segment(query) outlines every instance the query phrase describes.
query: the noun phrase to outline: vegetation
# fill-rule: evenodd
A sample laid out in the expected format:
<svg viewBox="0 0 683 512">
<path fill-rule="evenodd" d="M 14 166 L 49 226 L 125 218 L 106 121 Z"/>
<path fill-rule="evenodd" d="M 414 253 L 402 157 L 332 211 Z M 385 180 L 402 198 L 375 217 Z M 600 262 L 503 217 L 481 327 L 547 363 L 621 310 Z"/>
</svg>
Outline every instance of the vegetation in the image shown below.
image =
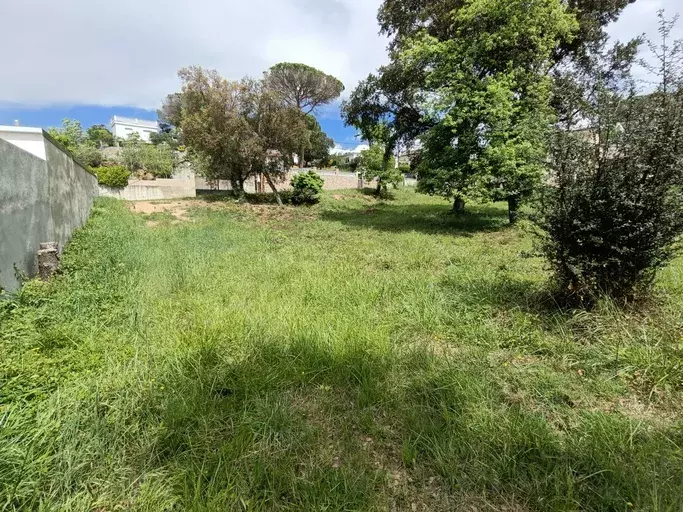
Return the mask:
<svg viewBox="0 0 683 512">
<path fill-rule="evenodd" d="M 290 182 L 293 189 L 292 203 L 296 205 L 301 205 L 303 204 L 310 205 L 318 203 L 319 199 L 319 195 L 323 189 L 324 181 L 320 175 L 312 170 L 307 172 L 295 175 Z"/>
<path fill-rule="evenodd" d="M 145 173 L 151 173 L 154 177 L 163 178 L 168 178 L 172 175 L 175 163 L 173 151 L 170 146 L 163 144 L 155 145 L 142 142 L 137 134 L 130 138 L 123 143 L 123 148 L 121 152 L 121 161 L 130 173 L 142 172 Z"/>
<path fill-rule="evenodd" d="M 522 227 L 507 226 L 505 205 L 471 206 L 465 216 L 448 215 L 441 200 L 399 189 L 390 204 L 353 191 L 323 194 L 321 204 L 305 209 L 247 205 L 212 198 L 187 202 L 183 222 L 169 212 L 137 217 L 115 199 L 99 198 L 86 228 L 77 233 L 63 256 L 63 273 L 49 283 L 31 282 L 0 308 L 0 508 L 12 510 L 464 510 L 678 511 L 683 505 L 682 410 L 683 260 L 660 273 L 658 310 L 618 310 L 605 301 L 592 311 L 572 314 L 545 307 L 547 275 L 542 258 L 529 257 L 533 242 Z"/>
<path fill-rule="evenodd" d="M 661 18 L 660 29 L 663 41 L 661 49 L 650 43 L 660 60 L 660 67 L 654 71 L 660 80 L 659 87 L 651 95 L 638 97 L 629 71 L 638 46 L 619 47 L 605 55 L 591 55 L 591 59 L 562 82 L 565 90 L 559 92 L 565 101 L 565 111 L 574 113 L 557 126 L 550 160 L 553 172 L 553 183 L 544 206 L 544 216 L 540 224 L 545 231 L 544 248 L 563 294 L 588 304 L 604 293 L 618 300 L 630 299 L 649 289 L 654 281 L 656 271 L 668 263 L 675 252 L 675 244 L 683 231 L 683 146 L 679 143 L 683 138 L 683 49 L 680 45 L 669 45 L 673 25 Z"/>
<path fill-rule="evenodd" d="M 282 98 L 286 106 L 297 109 L 307 116 L 307 122 L 310 140 L 302 144 L 299 150 L 300 167 L 306 167 L 306 150 L 312 150 L 317 154 L 312 155 L 311 160 L 321 158 L 320 151 L 328 140 L 320 128 L 317 122 L 312 126 L 311 119 L 316 120 L 310 116 L 317 108 L 330 103 L 338 98 L 344 90 L 344 85 L 340 80 L 317 69 L 304 64 L 283 62 L 271 67 L 265 78 L 266 87 L 274 92 Z M 327 144 L 328 149 L 333 145 Z"/>
<path fill-rule="evenodd" d="M 105 127 L 107 126 L 101 125 L 91 125 L 86 131 L 86 137 L 89 144 L 93 147 L 99 149 L 103 147 L 110 147 L 115 145 L 115 139 L 110 130 Z"/>
<path fill-rule="evenodd" d="M 131 173 L 125 166 L 107 166 L 94 168 L 92 170 L 97 177 L 99 184 L 117 188 L 121 188 L 127 186 Z"/>
<path fill-rule="evenodd" d="M 402 176 L 399 170 L 394 167 L 393 162 L 387 160 L 384 147 L 379 144 L 372 144 L 370 148 L 361 152 L 358 164 L 358 169 L 365 181 L 372 181 L 377 180 L 377 186 L 375 194 L 379 196 L 382 195 L 386 197 L 388 193 L 388 187 L 391 183 L 395 188 L 402 181 Z"/>
<path fill-rule="evenodd" d="M 346 106 L 347 122 L 360 128 L 371 141 L 374 132 L 387 147 L 387 156 L 400 142 L 409 143 L 419 135 L 423 145 L 419 171 L 421 191 L 454 199 L 454 210 L 461 210 L 466 199 L 503 199 L 508 202 L 510 222 L 515 221 L 520 204 L 531 197 L 541 183 L 546 155 L 545 140 L 551 120 L 549 71 L 553 63 L 553 53 L 562 40 L 571 38 L 577 27 L 574 17 L 560 0 L 472 0 L 464 2 L 434 2 L 444 9 L 434 10 L 431 2 L 423 5 L 433 16 L 422 21 L 425 27 L 394 39 L 392 44 L 391 63 L 380 71 L 385 77 L 371 77 L 359 86 Z M 445 32 L 432 34 L 431 26 L 447 25 Z M 384 30 L 391 32 L 400 28 L 393 26 Z"/>
<path fill-rule="evenodd" d="M 308 135 L 305 116 L 296 108 L 286 105 L 279 94 L 269 88 L 265 80 L 244 79 L 238 82 L 232 82 L 223 78 L 214 70 L 204 70 L 198 66 L 180 70 L 179 75 L 183 84 L 180 95 L 169 95 L 165 109 L 180 125 L 184 139 L 189 148 L 203 164 L 200 168 L 209 180 L 224 179 L 229 180 L 234 191 L 243 193 L 245 180 L 252 176 L 263 175 L 281 204 L 281 199 L 273 181 L 274 177 L 282 177 L 292 165 L 294 153 L 308 141 Z"/>
</svg>

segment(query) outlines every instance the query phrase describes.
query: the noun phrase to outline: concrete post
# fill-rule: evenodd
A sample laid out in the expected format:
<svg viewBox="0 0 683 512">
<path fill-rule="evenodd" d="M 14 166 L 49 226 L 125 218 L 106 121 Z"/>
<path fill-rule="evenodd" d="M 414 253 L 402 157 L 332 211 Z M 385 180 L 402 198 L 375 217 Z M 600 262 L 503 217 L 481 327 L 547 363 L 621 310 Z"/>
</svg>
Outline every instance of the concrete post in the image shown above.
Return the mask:
<svg viewBox="0 0 683 512">
<path fill-rule="evenodd" d="M 59 270 L 60 263 L 58 249 L 58 243 L 56 242 L 40 243 L 40 249 L 37 253 L 38 267 L 39 276 L 41 280 L 46 281 Z"/>
</svg>

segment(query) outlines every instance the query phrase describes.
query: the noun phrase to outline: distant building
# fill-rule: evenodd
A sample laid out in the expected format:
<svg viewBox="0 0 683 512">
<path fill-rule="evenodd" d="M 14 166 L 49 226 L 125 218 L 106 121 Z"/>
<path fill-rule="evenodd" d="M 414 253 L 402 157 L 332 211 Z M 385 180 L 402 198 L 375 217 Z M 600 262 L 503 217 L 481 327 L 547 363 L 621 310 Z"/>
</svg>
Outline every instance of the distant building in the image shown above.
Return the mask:
<svg viewBox="0 0 683 512">
<path fill-rule="evenodd" d="M 114 116 L 111 120 L 110 127 L 112 134 L 118 138 L 126 139 L 133 133 L 138 133 L 142 141 L 150 142 L 150 137 L 152 133 L 157 133 L 159 130 L 158 122 L 154 121 L 144 120 L 136 118 L 130 118 L 118 116 Z"/>
</svg>

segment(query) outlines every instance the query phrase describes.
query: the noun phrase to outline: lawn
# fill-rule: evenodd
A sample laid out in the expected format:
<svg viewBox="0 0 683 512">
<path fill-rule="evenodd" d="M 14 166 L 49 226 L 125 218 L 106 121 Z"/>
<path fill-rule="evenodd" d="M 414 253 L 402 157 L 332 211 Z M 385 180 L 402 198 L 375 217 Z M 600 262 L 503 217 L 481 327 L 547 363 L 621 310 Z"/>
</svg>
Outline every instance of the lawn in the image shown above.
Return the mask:
<svg viewBox="0 0 683 512">
<path fill-rule="evenodd" d="M 212 510 L 587 511 L 683 511 L 683 260 L 662 272 L 653 303 L 623 312 L 606 302 L 591 312 L 562 311 L 551 302 L 543 261 L 535 255 L 528 223 L 508 227 L 503 205 L 472 206 L 464 217 L 448 215 L 448 203 L 401 189 L 394 200 L 383 202 L 355 191 L 326 193 L 321 204 L 307 209 L 243 204 L 215 196 L 132 211 L 122 201 L 99 199 L 86 227 L 77 233 L 63 258 L 63 273 L 48 284 L 33 281 L 0 307 L 0 510 L 114 511 Z"/>
</svg>

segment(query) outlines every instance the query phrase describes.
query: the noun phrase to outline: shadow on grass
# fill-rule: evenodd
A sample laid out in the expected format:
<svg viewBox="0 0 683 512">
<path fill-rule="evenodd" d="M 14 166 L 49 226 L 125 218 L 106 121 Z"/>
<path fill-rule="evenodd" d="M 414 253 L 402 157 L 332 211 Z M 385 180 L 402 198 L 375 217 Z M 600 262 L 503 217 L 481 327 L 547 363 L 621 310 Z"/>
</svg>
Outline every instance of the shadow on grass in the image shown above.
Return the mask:
<svg viewBox="0 0 683 512">
<path fill-rule="evenodd" d="M 363 209 L 354 209 L 350 208 L 324 211 L 320 214 L 323 220 L 342 223 L 349 226 L 360 229 L 372 229 L 396 233 L 403 232 L 419 232 L 431 234 L 473 234 L 479 232 L 488 232 L 499 231 L 508 227 L 506 212 L 494 206 L 472 206 L 466 213 L 459 215 L 451 214 L 447 207 L 439 205 L 399 205 L 382 203 Z"/>
<path fill-rule="evenodd" d="M 232 190 L 224 191 L 213 191 L 197 190 L 197 196 L 209 203 L 220 202 L 235 201 L 240 199 Z M 265 205 L 276 205 L 277 201 L 275 195 L 271 193 L 245 193 L 240 200 L 248 204 Z M 283 203 L 290 204 L 292 195 L 291 191 L 286 190 L 279 192 Z"/>
</svg>

